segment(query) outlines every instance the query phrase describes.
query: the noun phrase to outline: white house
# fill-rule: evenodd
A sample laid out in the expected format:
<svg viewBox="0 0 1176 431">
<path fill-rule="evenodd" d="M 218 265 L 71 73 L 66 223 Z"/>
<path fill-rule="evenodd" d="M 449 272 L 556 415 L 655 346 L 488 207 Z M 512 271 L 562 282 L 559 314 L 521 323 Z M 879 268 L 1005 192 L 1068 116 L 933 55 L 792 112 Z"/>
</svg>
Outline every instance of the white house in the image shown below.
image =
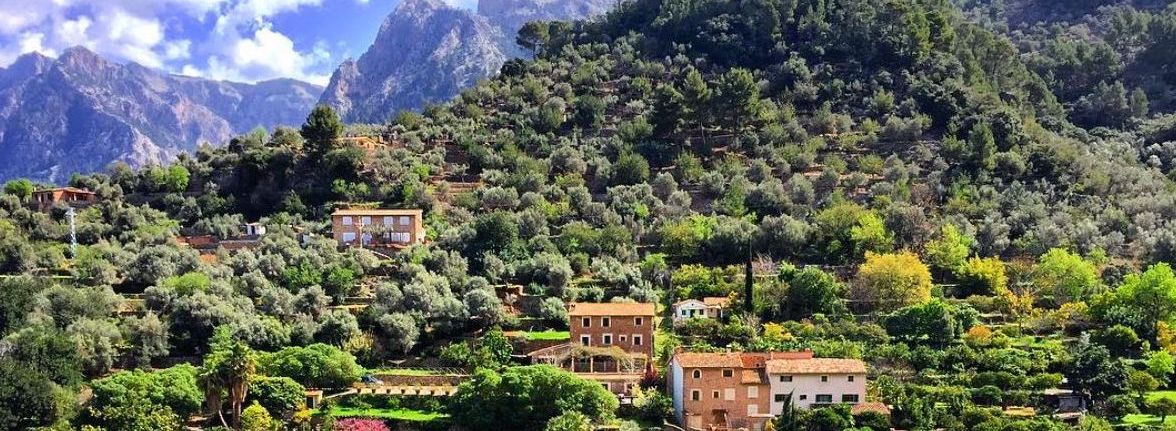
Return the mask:
<svg viewBox="0 0 1176 431">
<path fill-rule="evenodd" d="M 839 403 L 857 404 L 865 401 L 866 387 L 866 366 L 864 362 L 856 359 L 810 358 L 793 359 L 772 359 L 767 361 L 767 372 L 773 398 L 769 409 L 773 415 L 781 414 L 788 395 L 792 394 L 792 404 L 800 408 L 809 408 L 815 405 L 835 404 Z"/>
<path fill-rule="evenodd" d="M 691 299 L 683 300 L 673 304 L 673 320 L 676 325 L 692 318 L 704 318 L 719 319 L 724 316 L 726 307 L 729 305 L 729 298 L 723 297 L 706 297 L 701 300 Z"/>
</svg>

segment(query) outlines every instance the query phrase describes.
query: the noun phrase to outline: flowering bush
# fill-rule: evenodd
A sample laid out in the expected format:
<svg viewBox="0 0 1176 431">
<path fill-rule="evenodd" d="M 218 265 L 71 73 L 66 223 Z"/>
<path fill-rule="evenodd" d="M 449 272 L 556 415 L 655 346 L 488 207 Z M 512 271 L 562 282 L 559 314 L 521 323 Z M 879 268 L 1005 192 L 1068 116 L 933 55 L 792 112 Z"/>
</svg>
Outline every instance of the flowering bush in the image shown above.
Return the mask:
<svg viewBox="0 0 1176 431">
<path fill-rule="evenodd" d="M 353 418 L 348 418 L 346 419 L 340 419 L 335 422 L 334 427 L 334 431 L 390 431 L 386 424 L 382 420 Z"/>
</svg>

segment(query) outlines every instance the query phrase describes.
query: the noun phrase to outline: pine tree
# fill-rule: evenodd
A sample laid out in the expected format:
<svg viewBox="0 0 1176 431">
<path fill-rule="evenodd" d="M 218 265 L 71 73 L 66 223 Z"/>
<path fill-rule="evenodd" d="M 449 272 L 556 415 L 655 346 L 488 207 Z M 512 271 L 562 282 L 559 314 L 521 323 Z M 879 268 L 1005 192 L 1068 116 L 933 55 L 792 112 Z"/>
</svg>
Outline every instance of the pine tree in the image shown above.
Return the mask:
<svg viewBox="0 0 1176 431">
<path fill-rule="evenodd" d="M 318 105 L 312 111 L 303 125 L 300 132 L 305 141 L 305 150 L 311 158 L 317 160 L 332 149 L 337 139 L 342 135 L 344 126 L 335 110 L 327 105 Z"/>
</svg>

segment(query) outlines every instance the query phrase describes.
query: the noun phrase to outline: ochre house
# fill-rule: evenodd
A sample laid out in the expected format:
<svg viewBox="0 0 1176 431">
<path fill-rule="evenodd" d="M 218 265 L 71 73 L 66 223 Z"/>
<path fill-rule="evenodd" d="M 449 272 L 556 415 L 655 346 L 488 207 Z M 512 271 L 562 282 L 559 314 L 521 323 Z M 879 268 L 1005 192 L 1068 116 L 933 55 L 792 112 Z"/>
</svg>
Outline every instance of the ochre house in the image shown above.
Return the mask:
<svg viewBox="0 0 1176 431">
<path fill-rule="evenodd" d="M 339 209 L 332 216 L 333 238 L 342 246 L 356 246 L 374 248 L 397 248 L 425 242 L 425 231 L 423 221 L 423 211 L 418 209 Z"/>
<path fill-rule="evenodd" d="M 575 373 L 583 378 L 595 381 L 623 399 L 633 395 L 633 389 L 638 386 L 644 377 L 652 373 L 652 361 L 655 329 L 656 325 L 655 304 L 649 303 L 573 303 L 568 305 L 570 336 L 569 342 L 533 351 L 528 354 L 533 362 L 553 365 Z"/>
<path fill-rule="evenodd" d="M 70 206 L 86 206 L 94 203 L 98 201 L 97 194 L 88 190 L 71 187 L 60 187 L 57 188 L 37 190 L 33 192 L 31 202 L 36 206 L 39 211 L 45 211 L 60 202 Z"/>
</svg>

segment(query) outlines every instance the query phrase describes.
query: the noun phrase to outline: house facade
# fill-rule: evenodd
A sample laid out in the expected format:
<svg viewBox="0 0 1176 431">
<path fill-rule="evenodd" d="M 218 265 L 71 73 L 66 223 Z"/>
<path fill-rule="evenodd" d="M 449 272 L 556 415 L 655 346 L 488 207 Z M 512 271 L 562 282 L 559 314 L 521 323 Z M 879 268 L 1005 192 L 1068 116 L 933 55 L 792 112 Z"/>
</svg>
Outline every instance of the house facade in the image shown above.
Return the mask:
<svg viewBox="0 0 1176 431">
<path fill-rule="evenodd" d="M 423 221 L 423 211 L 418 209 L 341 209 L 332 214 L 332 229 L 334 238 L 341 246 L 380 247 L 401 247 L 425 242 L 425 231 Z"/>
<path fill-rule="evenodd" d="M 720 319 L 724 317 L 726 309 L 730 302 L 729 298 L 721 297 L 708 297 L 701 300 L 693 299 L 687 299 L 673 304 L 672 317 L 675 324 L 679 324 L 693 318 L 701 318 Z"/>
<path fill-rule="evenodd" d="M 571 303 L 568 307 L 570 334 L 571 341 L 584 346 L 601 347 L 617 347 L 626 352 L 643 355 L 647 359 L 653 357 L 653 338 L 655 322 L 655 304 L 649 303 Z"/>
<path fill-rule="evenodd" d="M 71 206 L 84 206 L 96 203 L 98 199 L 95 193 L 88 190 L 71 187 L 58 187 L 60 188 L 44 189 L 34 191 L 31 197 L 31 203 L 36 206 L 38 210 L 45 211 L 54 206 L 56 203 L 61 202 Z"/>
<path fill-rule="evenodd" d="M 574 373 L 583 378 L 597 382 L 623 400 L 633 395 L 633 391 L 652 370 L 654 335 L 656 326 L 655 303 L 573 303 L 568 305 L 570 342 L 538 349 L 527 354 L 531 362 L 556 366 Z"/>
<path fill-rule="evenodd" d="M 680 352 L 671 360 L 667 378 L 675 415 L 679 423 L 687 430 L 717 430 L 743 428 L 755 431 L 762 430 L 765 423 L 781 413 L 790 395 L 796 407 L 807 408 L 838 403 L 857 404 L 865 402 L 866 369 L 864 362 L 857 360 L 822 358 L 813 358 L 811 351 L 797 352 L 755 353 L 734 352 L 716 353 L 698 353 Z"/>
</svg>

